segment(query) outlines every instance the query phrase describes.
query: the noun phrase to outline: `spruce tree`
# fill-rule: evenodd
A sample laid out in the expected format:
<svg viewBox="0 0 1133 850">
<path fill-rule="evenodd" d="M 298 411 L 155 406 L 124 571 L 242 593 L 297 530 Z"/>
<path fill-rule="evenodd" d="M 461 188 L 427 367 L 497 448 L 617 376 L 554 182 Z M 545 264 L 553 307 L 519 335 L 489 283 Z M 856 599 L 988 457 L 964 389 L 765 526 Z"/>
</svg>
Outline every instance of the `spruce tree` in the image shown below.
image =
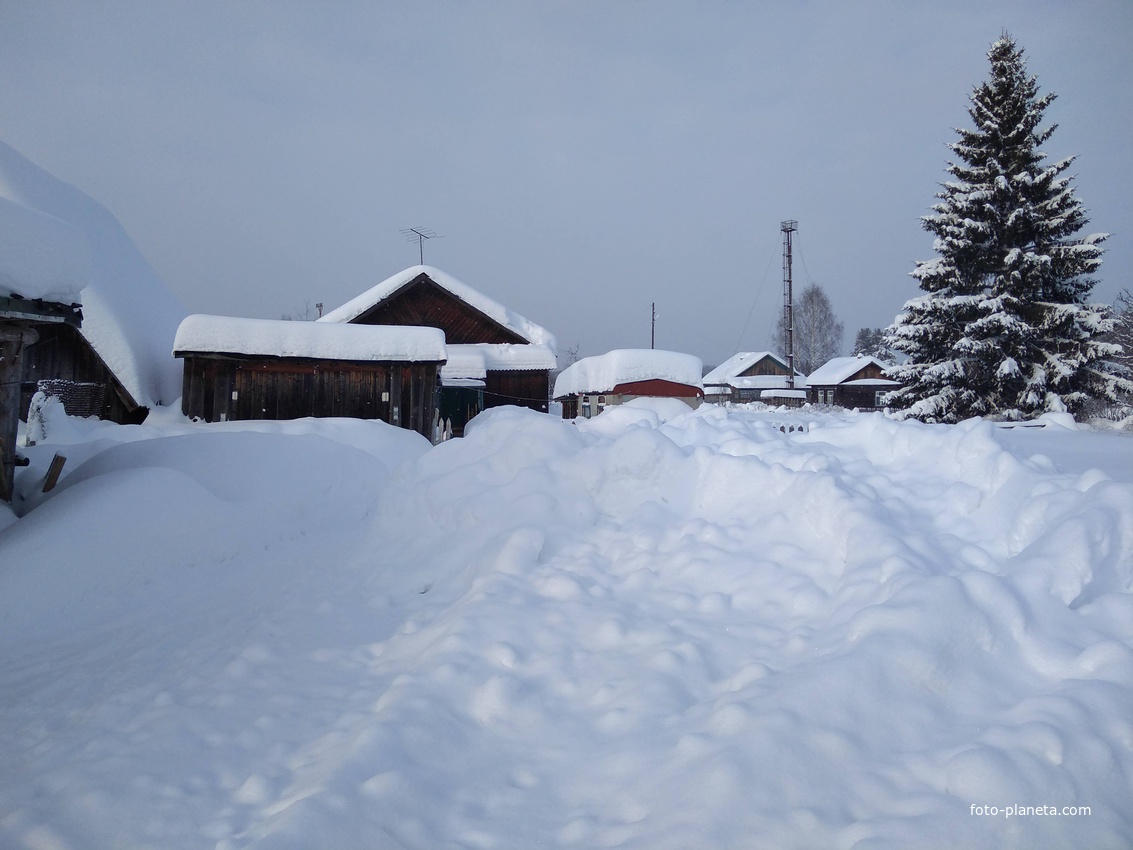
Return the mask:
<svg viewBox="0 0 1133 850">
<path fill-rule="evenodd" d="M 1028 74 L 1021 49 L 1006 33 L 990 48 L 991 78 L 974 89 L 968 111 L 975 129 L 958 129 L 959 140 L 948 145 L 958 159 L 946 167 L 953 180 L 943 183 L 931 215 L 922 218 L 924 228 L 935 235 L 936 258 L 918 263 L 912 274 L 925 294 L 908 301 L 887 332 L 891 347 L 908 355 L 908 362 L 889 371 L 904 386 L 890 398 L 891 405 L 925 421 L 955 422 L 977 414 L 1007 419 L 1030 418 L 1048 410 L 1079 410 L 1090 397 L 1114 398 L 1118 380 L 1105 366 L 1118 348 L 1102 339 L 1113 327 L 1106 307 L 1086 303 L 1101 259 L 1103 234 L 1076 236 L 1088 221 L 1066 173 L 1074 157 L 1048 164 L 1041 148 L 1058 126 L 1039 127 L 1055 94 L 1040 95 L 1035 76 Z"/>
</svg>

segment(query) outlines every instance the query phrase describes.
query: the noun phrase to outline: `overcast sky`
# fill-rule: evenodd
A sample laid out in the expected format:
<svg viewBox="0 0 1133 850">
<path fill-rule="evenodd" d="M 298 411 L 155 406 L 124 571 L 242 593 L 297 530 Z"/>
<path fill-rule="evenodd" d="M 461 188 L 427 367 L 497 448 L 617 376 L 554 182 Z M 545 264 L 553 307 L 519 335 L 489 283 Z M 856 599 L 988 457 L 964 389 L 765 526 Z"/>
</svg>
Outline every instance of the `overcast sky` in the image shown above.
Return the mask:
<svg viewBox="0 0 1133 850">
<path fill-rule="evenodd" d="M 1133 7 L 1131 0 L 796 2 L 206 2 L 75 2 L 0 0 L 0 139 L 112 210 L 159 274 L 191 311 L 273 318 L 322 302 L 329 310 L 419 259 L 400 230 L 423 225 L 439 235 L 425 244 L 425 259 L 556 333 L 561 350 L 578 345 L 583 355 L 650 344 L 650 304 L 657 302 L 656 346 L 693 353 L 714 364 L 738 350 L 767 349 L 782 302 L 781 220 L 797 219 L 795 285 L 822 284 L 845 325 L 846 354 L 859 327 L 887 325 L 917 288 L 908 274 L 916 260 L 933 257 L 931 236 L 919 227 L 944 173 L 956 126 L 969 126 L 968 95 L 989 73 L 986 50 L 1005 28 L 1021 43 L 1042 91 L 1059 93 L 1047 119 L 1061 126 L 1044 148 L 1053 159 L 1075 154 L 1076 192 L 1092 217 L 1089 232 L 1112 232 L 1095 299 L 1107 303 L 1133 282 Z"/>
</svg>

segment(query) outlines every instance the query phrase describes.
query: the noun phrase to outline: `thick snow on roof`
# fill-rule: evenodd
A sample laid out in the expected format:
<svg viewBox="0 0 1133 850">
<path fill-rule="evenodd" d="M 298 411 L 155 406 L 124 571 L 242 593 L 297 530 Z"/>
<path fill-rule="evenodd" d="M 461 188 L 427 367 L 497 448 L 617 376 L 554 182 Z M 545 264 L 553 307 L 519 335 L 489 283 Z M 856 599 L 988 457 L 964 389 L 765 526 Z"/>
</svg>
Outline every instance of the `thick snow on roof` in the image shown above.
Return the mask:
<svg viewBox="0 0 1133 850">
<path fill-rule="evenodd" d="M 356 361 L 389 361 L 440 362 L 446 359 L 444 335 L 439 329 L 403 326 L 331 324 L 229 317 L 195 314 L 184 318 L 177 331 L 174 344 L 174 354 L 199 353 L 220 353 Z"/>
<path fill-rule="evenodd" d="M 392 296 L 420 274 L 424 273 L 436 284 L 505 327 L 532 343 L 546 346 L 553 352 L 557 351 L 557 344 L 554 336 L 550 332 L 440 269 L 426 265 L 417 265 L 406 269 L 392 276 L 321 317 L 319 322 L 349 322 L 379 303 Z"/>
<path fill-rule="evenodd" d="M 65 221 L 0 196 L 0 296 L 38 299 L 70 305 L 79 302 L 82 289 L 89 283 L 91 272 L 90 247 L 83 233 Z"/>
<path fill-rule="evenodd" d="M 806 380 L 809 386 L 826 385 L 833 385 L 841 383 L 858 371 L 869 364 L 875 364 L 883 370 L 889 368 L 889 364 L 871 356 L 851 356 L 834 358 L 809 375 Z"/>
<path fill-rule="evenodd" d="M 708 372 L 704 377 L 705 384 L 714 384 L 730 383 L 730 379 L 736 377 L 747 368 L 766 357 L 770 357 L 777 361 L 785 368 L 787 367 L 786 361 L 773 352 L 767 351 L 757 352 L 740 352 L 734 355 L 723 363 Z"/>
<path fill-rule="evenodd" d="M 150 267 L 115 217 L 105 208 L 74 187 L 55 178 L 0 141 L 0 197 L 11 204 L 66 223 L 84 237 L 89 250 L 90 271 L 81 294 L 83 317 L 81 332 L 137 403 L 143 405 L 172 404 L 181 394 L 181 367 L 169 354 L 177 326 L 187 311 Z M 44 263 L 62 263 L 69 275 L 79 275 L 80 259 L 72 237 L 59 237 L 69 256 L 44 257 Z M 48 233 L 63 234 L 70 230 L 41 221 L 40 237 Z M 25 211 L 8 209 L 9 214 L 23 221 L 19 226 L 35 229 Z M 47 278 L 49 269 L 41 268 L 35 274 Z M 7 244 L 0 240 L 0 255 Z"/>
<path fill-rule="evenodd" d="M 457 344 L 447 346 L 449 360 L 442 369 L 442 380 L 451 382 L 458 379 L 469 379 L 484 380 L 488 371 L 551 371 L 557 367 L 557 358 L 551 349 L 543 345 L 513 344 Z"/>
<path fill-rule="evenodd" d="M 558 398 L 576 394 L 609 392 L 620 384 L 639 381 L 659 379 L 701 388 L 702 361 L 693 355 L 653 349 L 622 349 L 582 359 L 564 369 L 555 382 L 553 397 Z"/>
</svg>

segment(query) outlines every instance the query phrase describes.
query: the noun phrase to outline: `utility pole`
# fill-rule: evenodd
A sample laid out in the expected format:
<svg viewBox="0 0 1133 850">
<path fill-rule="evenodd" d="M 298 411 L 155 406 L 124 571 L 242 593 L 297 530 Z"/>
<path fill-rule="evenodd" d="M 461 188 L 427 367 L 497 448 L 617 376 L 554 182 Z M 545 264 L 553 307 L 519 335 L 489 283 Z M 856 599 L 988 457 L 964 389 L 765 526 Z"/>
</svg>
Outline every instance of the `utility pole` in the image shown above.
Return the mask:
<svg viewBox="0 0 1133 850">
<path fill-rule="evenodd" d="M 651 350 L 655 348 L 655 335 L 656 315 L 655 302 L 652 302 L 651 307 Z"/>
<path fill-rule="evenodd" d="M 792 234 L 798 229 L 798 222 L 794 220 L 781 221 L 781 229 L 784 241 L 783 248 L 784 313 L 787 347 L 788 372 L 787 387 L 792 390 L 795 386 L 795 375 L 793 341 L 793 295 L 792 272 Z"/>
</svg>

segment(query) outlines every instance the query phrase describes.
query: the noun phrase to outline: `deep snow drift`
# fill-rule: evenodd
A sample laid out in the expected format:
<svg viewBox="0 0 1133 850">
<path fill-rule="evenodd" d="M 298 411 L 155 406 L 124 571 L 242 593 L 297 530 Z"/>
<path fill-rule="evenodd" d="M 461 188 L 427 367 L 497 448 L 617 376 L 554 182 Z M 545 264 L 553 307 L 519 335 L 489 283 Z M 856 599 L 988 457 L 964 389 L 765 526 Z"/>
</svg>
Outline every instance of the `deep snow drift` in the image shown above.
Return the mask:
<svg viewBox="0 0 1133 850">
<path fill-rule="evenodd" d="M 53 416 L 18 482 L 28 513 L 0 533 L 0 846 L 20 848 L 649 848 L 1128 847 L 1133 841 L 1133 444 L 1128 437 L 1062 427 L 1002 429 L 978 421 L 947 428 L 866 415 L 819 416 L 634 403 L 577 425 L 501 407 L 473 420 L 465 437 L 432 448 L 418 436 L 380 424 L 337 420 L 253 424 L 109 426 Z M 33 495 L 53 452 L 67 453 L 69 474 L 51 495 Z M 1003 815 L 1006 806 L 1089 806 L 1089 815 Z M 1000 815 L 972 815 L 972 806 L 999 806 Z"/>
</svg>

